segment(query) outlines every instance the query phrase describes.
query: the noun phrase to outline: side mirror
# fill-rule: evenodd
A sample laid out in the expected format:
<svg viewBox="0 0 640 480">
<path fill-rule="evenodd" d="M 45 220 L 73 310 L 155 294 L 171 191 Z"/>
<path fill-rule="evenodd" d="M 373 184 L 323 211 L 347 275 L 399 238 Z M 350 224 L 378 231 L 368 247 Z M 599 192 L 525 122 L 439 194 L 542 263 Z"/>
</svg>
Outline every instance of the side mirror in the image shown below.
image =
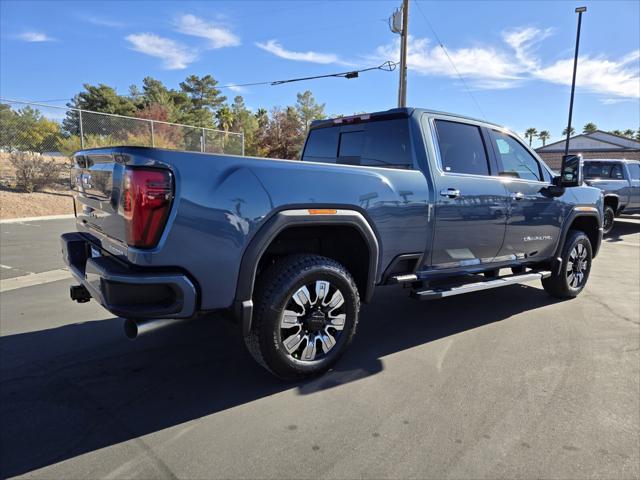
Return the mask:
<svg viewBox="0 0 640 480">
<path fill-rule="evenodd" d="M 558 185 L 564 187 L 574 187 L 582 185 L 583 181 L 583 160 L 581 155 L 564 155 L 562 161 L 561 171 Z"/>
</svg>

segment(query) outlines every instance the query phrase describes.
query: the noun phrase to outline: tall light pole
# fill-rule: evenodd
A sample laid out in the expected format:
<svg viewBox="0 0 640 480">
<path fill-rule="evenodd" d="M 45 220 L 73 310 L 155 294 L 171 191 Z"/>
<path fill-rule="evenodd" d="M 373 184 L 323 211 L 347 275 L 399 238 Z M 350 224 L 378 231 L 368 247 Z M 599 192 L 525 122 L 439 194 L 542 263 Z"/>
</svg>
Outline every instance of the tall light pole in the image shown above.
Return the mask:
<svg viewBox="0 0 640 480">
<path fill-rule="evenodd" d="M 582 14 L 587 11 L 587 7 L 579 7 L 574 10 L 578 15 L 578 20 L 576 40 L 575 49 L 573 73 L 571 92 L 570 100 L 569 113 L 564 156 L 568 155 L 571 132 L 572 116 L 574 99 L 576 76 L 578 57 Z"/>
<path fill-rule="evenodd" d="M 392 32 L 397 33 L 401 35 L 401 41 L 399 77 L 398 102 L 398 107 L 405 107 L 406 105 L 407 64 L 406 60 L 407 54 L 408 24 L 408 20 L 409 0 L 403 0 L 403 6 L 397 9 L 390 19 L 390 27 Z"/>
</svg>

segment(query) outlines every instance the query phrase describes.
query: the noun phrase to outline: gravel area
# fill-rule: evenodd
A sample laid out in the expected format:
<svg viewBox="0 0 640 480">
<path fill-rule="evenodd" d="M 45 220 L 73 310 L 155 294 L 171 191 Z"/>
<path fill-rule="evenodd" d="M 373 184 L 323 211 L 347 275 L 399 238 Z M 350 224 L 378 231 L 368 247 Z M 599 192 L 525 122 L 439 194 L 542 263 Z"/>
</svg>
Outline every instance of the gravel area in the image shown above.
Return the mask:
<svg viewBox="0 0 640 480">
<path fill-rule="evenodd" d="M 0 219 L 31 217 L 49 215 L 72 214 L 73 210 L 72 196 L 69 190 L 62 190 L 48 189 L 42 192 L 30 193 L 22 193 L 7 189 L 0 189 Z"/>
</svg>

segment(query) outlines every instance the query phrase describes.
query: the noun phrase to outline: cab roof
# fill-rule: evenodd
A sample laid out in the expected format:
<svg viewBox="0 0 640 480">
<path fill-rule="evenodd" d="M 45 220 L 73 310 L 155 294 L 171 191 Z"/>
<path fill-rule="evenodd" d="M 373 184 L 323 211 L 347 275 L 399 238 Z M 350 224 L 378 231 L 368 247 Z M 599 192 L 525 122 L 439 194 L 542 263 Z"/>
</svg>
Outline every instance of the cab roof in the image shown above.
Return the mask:
<svg viewBox="0 0 640 480">
<path fill-rule="evenodd" d="M 593 162 L 610 163 L 640 163 L 640 160 L 620 158 L 615 159 L 611 158 L 590 158 L 586 159 L 585 157 L 584 162 L 585 163 Z"/>
<path fill-rule="evenodd" d="M 409 107 L 400 107 L 387 110 L 341 117 L 313 121 L 310 126 L 310 129 L 324 128 L 342 124 L 354 123 L 401 118 L 409 118 L 415 113 L 425 113 L 435 115 L 441 115 L 488 124 L 501 128 L 504 127 L 490 121 L 452 113 L 421 108 Z"/>
</svg>

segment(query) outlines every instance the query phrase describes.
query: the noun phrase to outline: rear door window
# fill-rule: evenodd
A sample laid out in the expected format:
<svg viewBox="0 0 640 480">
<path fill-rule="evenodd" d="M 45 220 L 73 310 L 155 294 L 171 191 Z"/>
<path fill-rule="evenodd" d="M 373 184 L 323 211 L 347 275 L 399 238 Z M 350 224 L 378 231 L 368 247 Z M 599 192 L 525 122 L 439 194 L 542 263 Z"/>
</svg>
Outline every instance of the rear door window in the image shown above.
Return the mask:
<svg viewBox="0 0 640 480">
<path fill-rule="evenodd" d="M 619 180 L 623 180 L 624 179 L 624 175 L 623 171 L 622 166 L 621 164 L 614 164 L 611 169 L 610 178 Z"/>
<path fill-rule="evenodd" d="M 640 180 L 640 164 L 636 163 L 630 163 L 628 165 L 631 179 L 634 180 Z"/>
<path fill-rule="evenodd" d="M 457 173 L 479 175 L 490 175 L 488 159 L 480 128 L 474 125 L 441 120 L 435 120 L 442 169 L 447 173 Z"/>
</svg>

